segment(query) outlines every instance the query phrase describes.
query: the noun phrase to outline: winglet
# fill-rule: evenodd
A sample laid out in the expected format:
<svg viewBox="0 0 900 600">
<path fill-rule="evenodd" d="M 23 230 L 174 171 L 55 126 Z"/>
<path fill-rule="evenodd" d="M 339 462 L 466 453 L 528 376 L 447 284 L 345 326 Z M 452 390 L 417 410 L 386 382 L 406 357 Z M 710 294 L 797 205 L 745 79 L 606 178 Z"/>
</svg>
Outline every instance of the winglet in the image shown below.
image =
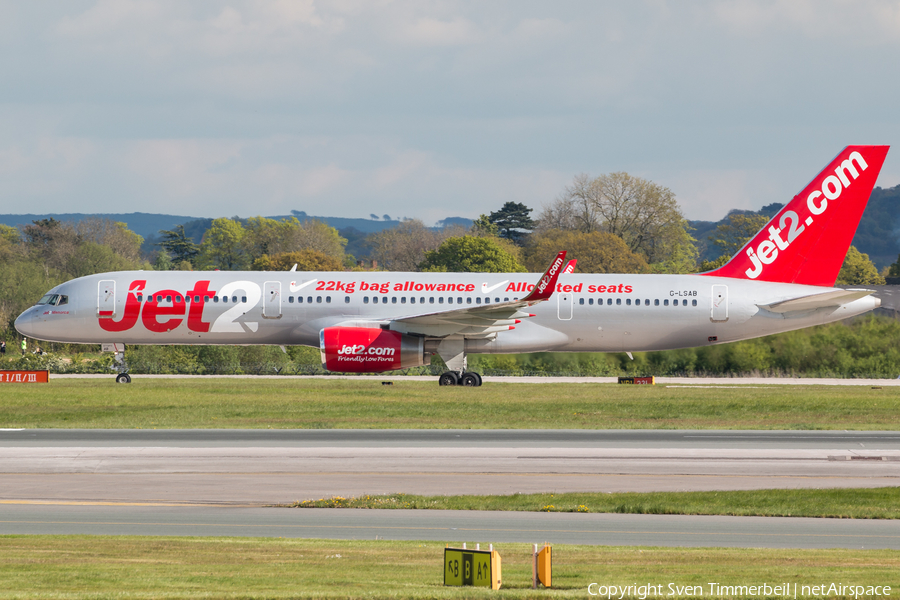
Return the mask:
<svg viewBox="0 0 900 600">
<path fill-rule="evenodd" d="M 559 276 L 562 273 L 565 262 L 566 251 L 560 251 L 529 295 L 522 299 L 525 302 L 532 303 L 546 300 L 551 297 L 556 288 L 556 283 Z"/>
</svg>

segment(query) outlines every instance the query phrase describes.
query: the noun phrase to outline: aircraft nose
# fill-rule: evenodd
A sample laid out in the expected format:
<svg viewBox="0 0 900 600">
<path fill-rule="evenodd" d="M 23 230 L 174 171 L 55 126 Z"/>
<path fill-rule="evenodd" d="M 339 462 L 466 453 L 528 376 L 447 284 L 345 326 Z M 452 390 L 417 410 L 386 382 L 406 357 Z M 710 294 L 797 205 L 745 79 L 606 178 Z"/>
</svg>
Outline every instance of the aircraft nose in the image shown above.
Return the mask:
<svg viewBox="0 0 900 600">
<path fill-rule="evenodd" d="M 33 308 L 30 308 L 22 313 L 15 321 L 14 325 L 17 331 L 24 336 L 29 337 L 33 337 L 34 330 L 33 323 L 34 312 Z"/>
</svg>

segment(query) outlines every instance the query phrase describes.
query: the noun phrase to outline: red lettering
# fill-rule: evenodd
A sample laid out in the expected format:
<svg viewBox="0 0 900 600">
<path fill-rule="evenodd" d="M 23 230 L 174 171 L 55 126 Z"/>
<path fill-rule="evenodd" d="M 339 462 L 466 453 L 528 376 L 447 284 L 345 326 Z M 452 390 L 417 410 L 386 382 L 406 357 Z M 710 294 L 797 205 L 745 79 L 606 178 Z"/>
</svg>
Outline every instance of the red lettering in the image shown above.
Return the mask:
<svg viewBox="0 0 900 600">
<path fill-rule="evenodd" d="M 573 293 L 581 293 L 583 288 L 583 283 L 579 283 L 572 288 Z"/>
<path fill-rule="evenodd" d="M 475 289 L 475 285 L 473 284 L 469 284 L 465 285 L 465 291 L 469 292 L 473 292 Z"/>
<path fill-rule="evenodd" d="M 209 331 L 210 323 L 202 321 L 202 319 L 205 302 L 195 302 L 190 305 L 187 322 L 188 328 L 192 331 L 205 333 Z M 212 296 L 217 293 L 209 289 L 210 281 L 199 281 L 195 283 L 194 288 L 188 292 L 188 295 L 193 295 L 196 299 L 199 294 L 199 296 Z"/>
<path fill-rule="evenodd" d="M 573 286 L 567 284 L 562 287 L 562 291 L 565 293 L 573 292 L 572 291 Z"/>
<path fill-rule="evenodd" d="M 619 284 L 618 289 L 618 293 L 623 293 L 624 284 Z"/>
<path fill-rule="evenodd" d="M 120 332 L 128 330 L 134 327 L 138 319 L 141 307 L 141 303 L 137 300 L 137 293 L 142 291 L 146 285 L 146 280 L 138 280 L 131 283 L 129 291 L 127 295 L 123 315 L 121 320 L 117 321 L 107 318 L 99 319 L 99 324 L 102 329 L 109 332 Z"/>
<path fill-rule="evenodd" d="M 518 291 L 516 288 L 517 284 L 511 283 L 506 287 L 505 292 L 514 292 Z"/>
<path fill-rule="evenodd" d="M 178 319 L 172 318 L 159 323 L 158 317 L 163 316 L 183 316 L 185 312 L 185 304 L 182 298 L 174 290 L 161 290 L 157 294 L 175 297 L 172 306 L 160 306 L 156 300 L 156 296 L 152 296 L 150 301 L 146 302 L 141 315 L 143 324 L 147 330 L 158 333 L 163 333 L 176 328 L 182 323 L 183 319 Z"/>
<path fill-rule="evenodd" d="M 597 286 L 591 285 L 589 285 L 587 290 L 589 294 L 590 293 L 593 293 L 597 291 Z"/>
<path fill-rule="evenodd" d="M 607 291 L 607 286 L 603 285 L 599 285 L 598 287 L 597 285 L 597 292 L 599 293 L 603 293 Z"/>
<path fill-rule="evenodd" d="M 632 293 L 632 286 L 625 286 L 625 293 Z"/>
</svg>

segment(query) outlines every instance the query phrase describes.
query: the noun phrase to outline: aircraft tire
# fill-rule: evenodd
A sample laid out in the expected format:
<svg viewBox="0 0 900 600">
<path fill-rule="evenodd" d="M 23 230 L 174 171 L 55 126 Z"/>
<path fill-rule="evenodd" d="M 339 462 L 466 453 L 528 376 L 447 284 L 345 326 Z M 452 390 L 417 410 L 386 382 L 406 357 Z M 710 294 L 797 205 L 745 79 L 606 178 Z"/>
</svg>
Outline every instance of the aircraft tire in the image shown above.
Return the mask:
<svg viewBox="0 0 900 600">
<path fill-rule="evenodd" d="M 125 373 L 122 373 L 116 376 L 116 382 L 119 383 L 131 383 L 131 378 L 129 374 Z"/>
<path fill-rule="evenodd" d="M 471 373 L 477 378 L 477 382 L 476 386 L 480 387 L 481 386 L 483 382 L 482 377 L 479 373 L 475 372 Z"/>
<path fill-rule="evenodd" d="M 439 386 L 454 386 L 459 384 L 459 379 L 458 374 L 452 371 L 448 371 L 439 376 Z"/>
<path fill-rule="evenodd" d="M 479 384 L 479 378 L 477 374 L 472 372 L 464 373 L 460 379 L 460 385 L 467 387 L 477 387 Z"/>
</svg>

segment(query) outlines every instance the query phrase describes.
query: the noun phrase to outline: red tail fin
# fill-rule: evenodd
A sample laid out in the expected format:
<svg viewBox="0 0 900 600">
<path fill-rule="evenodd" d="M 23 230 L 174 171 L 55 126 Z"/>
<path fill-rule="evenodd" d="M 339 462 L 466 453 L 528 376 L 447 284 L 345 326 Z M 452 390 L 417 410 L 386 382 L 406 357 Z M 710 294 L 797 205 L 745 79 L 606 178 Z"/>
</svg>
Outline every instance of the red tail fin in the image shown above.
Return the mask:
<svg viewBox="0 0 900 600">
<path fill-rule="evenodd" d="M 797 196 L 786 206 L 724 266 L 702 275 L 824 286 L 833 286 L 887 154 L 889 146 L 848 146 Z"/>
</svg>

